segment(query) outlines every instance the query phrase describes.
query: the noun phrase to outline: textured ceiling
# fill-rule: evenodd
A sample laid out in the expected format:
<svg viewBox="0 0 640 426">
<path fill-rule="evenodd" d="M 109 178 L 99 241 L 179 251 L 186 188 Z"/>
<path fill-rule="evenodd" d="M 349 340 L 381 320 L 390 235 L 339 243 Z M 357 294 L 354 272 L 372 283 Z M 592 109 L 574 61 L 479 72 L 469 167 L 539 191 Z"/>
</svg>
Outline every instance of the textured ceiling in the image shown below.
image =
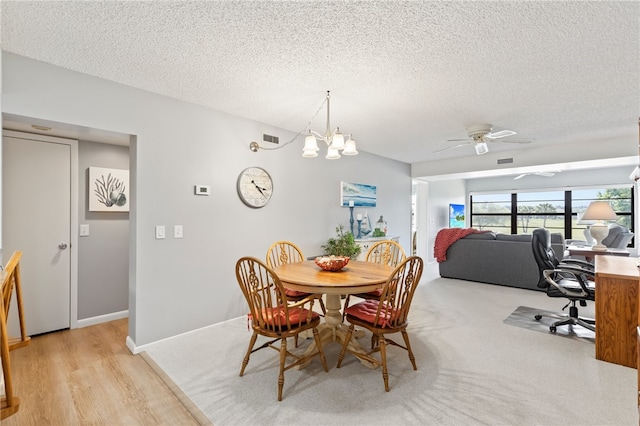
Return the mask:
<svg viewBox="0 0 640 426">
<path fill-rule="evenodd" d="M 636 144 L 640 111 L 640 2 L 543 2 L 313 1 L 279 2 L 229 1 L 143 1 L 37 2 L 3 0 L 1 42 L 3 50 L 298 132 L 303 131 L 323 100 L 326 90 L 331 90 L 331 123 L 357 139 L 358 149 L 409 163 L 476 154 L 471 146 L 433 154 L 435 150 L 456 144 L 445 140 L 466 137 L 465 126 L 476 123 L 494 123 L 494 130 L 509 129 L 519 132 L 517 137 L 535 139 L 531 145 L 491 144 L 492 151 L 578 141 L 598 137 L 624 137 Z M 324 109 L 310 126 L 316 131 L 325 130 Z"/>
</svg>

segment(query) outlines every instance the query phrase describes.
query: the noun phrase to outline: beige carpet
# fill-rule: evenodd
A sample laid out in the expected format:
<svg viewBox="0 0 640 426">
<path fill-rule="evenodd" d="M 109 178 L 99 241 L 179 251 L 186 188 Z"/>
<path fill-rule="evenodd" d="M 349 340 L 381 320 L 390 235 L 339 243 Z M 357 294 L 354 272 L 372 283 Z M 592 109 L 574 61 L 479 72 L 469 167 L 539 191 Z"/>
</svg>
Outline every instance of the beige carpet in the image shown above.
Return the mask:
<svg viewBox="0 0 640 426">
<path fill-rule="evenodd" d="M 414 372 L 404 350 L 389 348 L 390 392 L 385 393 L 380 370 L 367 369 L 352 357 L 347 357 L 341 369 L 335 369 L 339 345 L 327 344 L 326 349 L 330 371 L 325 374 L 317 360 L 303 370 L 290 370 L 285 373 L 283 402 L 277 402 L 277 376 L 278 354 L 272 350 L 262 350 L 253 355 L 244 376 L 238 377 L 240 365 L 250 337 L 245 318 L 238 318 L 160 343 L 146 352 L 215 425 L 296 425 L 300 424 L 347 425 L 437 424 L 442 425 L 637 425 L 636 370 L 595 360 L 593 343 L 586 340 L 573 340 L 502 323 L 519 306 L 532 306 L 552 311 L 560 311 L 562 302 L 539 292 L 440 278 L 434 265 L 429 265 L 413 301 L 409 331 L 418 366 Z M 368 335 L 360 339 L 364 346 L 370 341 Z M 591 306 L 580 310 L 586 317 Z"/>
</svg>

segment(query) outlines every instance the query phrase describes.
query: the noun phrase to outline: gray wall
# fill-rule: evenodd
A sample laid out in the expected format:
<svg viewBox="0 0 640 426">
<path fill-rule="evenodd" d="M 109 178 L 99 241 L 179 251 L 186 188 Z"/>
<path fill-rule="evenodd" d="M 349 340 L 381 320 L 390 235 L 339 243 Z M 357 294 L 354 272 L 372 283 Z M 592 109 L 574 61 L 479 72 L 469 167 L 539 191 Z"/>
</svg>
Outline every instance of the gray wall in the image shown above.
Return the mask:
<svg viewBox="0 0 640 426">
<path fill-rule="evenodd" d="M 276 151 L 251 152 L 248 148 L 249 141 L 260 139 L 263 132 L 279 136 L 281 141 L 289 140 L 295 133 L 179 101 L 8 53 L 2 51 L 2 112 L 131 135 L 131 197 L 129 255 L 129 347 L 135 350 L 152 342 L 245 314 L 245 304 L 235 279 L 234 266 L 239 256 L 250 255 L 264 258 L 267 247 L 277 239 L 292 239 L 307 253 L 317 253 L 339 222 L 348 225 L 348 209 L 338 206 L 340 180 L 378 185 L 378 207 L 368 210 L 372 218 L 383 214 L 389 224 L 390 233 L 400 236 L 400 242 L 407 250 L 410 246 L 411 182 L 409 165 L 366 153 L 366 141 L 359 141 L 360 155 L 331 162 L 323 158 L 307 159 L 301 157 L 302 140 Z M 236 179 L 241 170 L 249 166 L 266 167 L 274 181 L 274 194 L 268 206 L 257 210 L 246 207 L 236 195 Z M 194 196 L 194 184 L 211 185 L 211 196 Z M 155 225 L 166 225 L 168 238 L 159 241 L 154 238 Z M 173 239 L 171 229 L 176 224 L 184 226 L 184 239 Z M 301 124 L 306 123 L 309 117 L 301 113 Z"/>
<path fill-rule="evenodd" d="M 79 224 L 89 225 L 90 235 L 78 239 L 78 320 L 86 319 L 128 310 L 129 232 L 129 212 L 90 212 L 88 206 L 88 192 L 93 189 L 88 187 L 88 167 L 100 167 L 118 169 L 129 169 L 129 151 L 128 147 L 83 141 L 79 141 L 78 148 L 79 179 L 78 184 L 78 216 Z"/>
</svg>

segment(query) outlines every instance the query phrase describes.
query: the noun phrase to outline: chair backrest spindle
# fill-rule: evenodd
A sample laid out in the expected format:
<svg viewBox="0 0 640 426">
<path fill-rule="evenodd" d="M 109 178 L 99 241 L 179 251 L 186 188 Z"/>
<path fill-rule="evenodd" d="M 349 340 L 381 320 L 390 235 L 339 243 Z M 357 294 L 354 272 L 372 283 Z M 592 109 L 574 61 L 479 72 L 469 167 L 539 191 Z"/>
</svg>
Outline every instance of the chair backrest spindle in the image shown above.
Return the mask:
<svg viewBox="0 0 640 426">
<path fill-rule="evenodd" d="M 370 247 L 365 256 L 365 260 L 369 262 L 384 264 L 395 268 L 400 263 L 405 260 L 406 254 L 400 244 L 392 240 L 383 240 L 375 243 Z"/>
<path fill-rule="evenodd" d="M 271 268 L 275 268 L 283 264 L 303 261 L 304 257 L 300 248 L 291 242 L 282 240 L 274 243 L 268 249 L 266 258 L 267 266 Z"/>
<path fill-rule="evenodd" d="M 414 293 L 420 281 L 423 269 L 423 260 L 417 256 L 411 256 L 398 265 L 383 288 L 374 324 L 378 324 L 384 320 L 389 327 L 397 327 L 407 322 L 408 315 Z"/>
</svg>

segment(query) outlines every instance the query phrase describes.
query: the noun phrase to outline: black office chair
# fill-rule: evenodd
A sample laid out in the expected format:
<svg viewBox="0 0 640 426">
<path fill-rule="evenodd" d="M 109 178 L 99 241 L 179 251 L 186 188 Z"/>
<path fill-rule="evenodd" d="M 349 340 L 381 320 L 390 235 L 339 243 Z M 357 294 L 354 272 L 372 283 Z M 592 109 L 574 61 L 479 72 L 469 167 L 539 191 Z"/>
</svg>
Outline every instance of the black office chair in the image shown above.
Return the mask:
<svg viewBox="0 0 640 426">
<path fill-rule="evenodd" d="M 539 268 L 539 280 L 537 287 L 545 289 L 548 297 L 563 297 L 570 301 L 562 308 L 563 312 L 569 306 L 569 315 L 552 315 L 559 319 L 549 327 L 551 332 L 555 333 L 558 326 L 567 325 L 579 325 L 595 332 L 595 320 L 578 316 L 577 301 L 582 306 L 586 306 L 586 300 L 595 301 L 595 289 L 593 265 L 585 261 L 573 259 L 557 259 L 551 245 L 551 240 L 549 230 L 543 228 L 533 230 L 532 241 L 532 248 L 534 257 Z M 534 319 L 540 320 L 543 315 L 537 314 Z"/>
</svg>

